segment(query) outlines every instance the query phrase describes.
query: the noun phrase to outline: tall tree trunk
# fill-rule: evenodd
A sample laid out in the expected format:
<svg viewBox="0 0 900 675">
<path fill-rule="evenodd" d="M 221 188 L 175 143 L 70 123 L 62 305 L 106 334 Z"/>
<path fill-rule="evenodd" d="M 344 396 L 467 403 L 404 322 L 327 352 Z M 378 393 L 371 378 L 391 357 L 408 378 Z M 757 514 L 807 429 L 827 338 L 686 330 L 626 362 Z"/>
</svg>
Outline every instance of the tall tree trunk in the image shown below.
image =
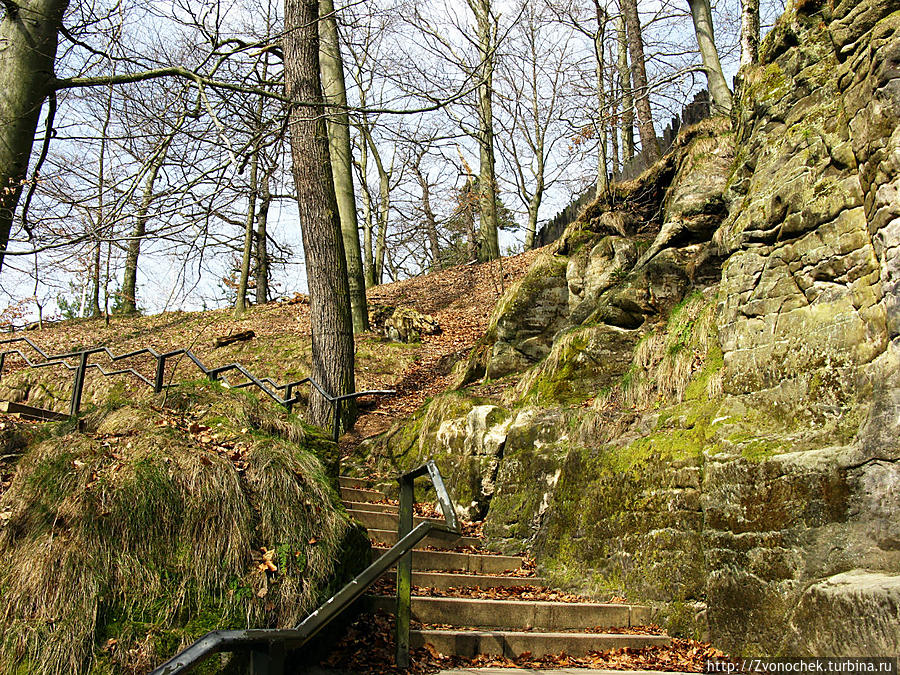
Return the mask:
<svg viewBox="0 0 900 675">
<path fill-rule="evenodd" d="M 646 158 L 651 162 L 659 159 L 659 147 L 653 123 L 649 94 L 648 80 L 646 70 L 642 35 L 637 5 L 637 0 L 620 0 L 622 12 L 624 16 L 627 30 L 627 38 L 631 62 L 632 79 L 642 150 Z"/>
<path fill-rule="evenodd" d="M 254 233 L 254 226 L 256 222 L 256 204 L 258 189 L 258 174 L 260 149 L 258 144 L 253 150 L 250 163 L 248 205 L 245 220 L 243 244 L 240 275 L 235 304 L 235 316 L 239 317 L 246 311 L 248 303 L 247 298 L 247 291 L 249 283 Z"/>
<path fill-rule="evenodd" d="M 92 254 L 90 273 L 92 286 L 88 309 L 92 318 L 98 318 L 101 314 L 100 299 L 101 277 L 101 241 L 98 239 L 95 244 Z"/>
<path fill-rule="evenodd" d="M 610 73 L 607 81 L 609 86 L 610 130 L 609 136 L 611 152 L 611 162 L 610 171 L 614 174 L 618 172 L 619 168 L 619 154 L 618 127 L 620 118 L 619 114 L 619 106 L 621 102 L 621 96 L 616 87 L 616 74 L 614 50 L 612 44 L 609 47 L 609 66 Z"/>
<path fill-rule="evenodd" d="M 272 198 L 269 185 L 271 176 L 270 171 L 265 171 L 260 184 L 260 203 L 256 218 L 257 226 L 255 238 L 255 299 L 256 304 L 265 304 L 269 299 L 269 258 L 267 244 L 267 221 Z"/>
<path fill-rule="evenodd" d="M 537 224 L 543 191 L 543 179 L 542 176 L 538 178 L 538 185 L 528 204 L 527 213 L 527 218 L 524 247 L 526 251 L 533 248 L 537 230 Z"/>
<path fill-rule="evenodd" d="M 372 200 L 366 180 L 368 165 L 368 134 L 365 121 L 360 127 L 360 155 L 359 166 L 363 184 L 362 188 L 363 214 L 364 219 L 363 226 L 363 246 L 364 276 L 366 287 L 368 288 L 376 285 L 375 278 L 375 270 L 373 254 L 373 222 L 374 218 Z"/>
<path fill-rule="evenodd" d="M 732 95 L 724 76 L 715 42 L 711 9 L 709 0 L 688 0 L 695 30 L 699 49 L 707 78 L 710 97 L 713 104 L 714 112 L 720 114 L 729 114 L 732 104 Z"/>
<path fill-rule="evenodd" d="M 499 240 L 499 217 L 497 207 L 497 188 L 495 164 L 493 120 L 493 80 L 496 34 L 492 24 L 491 7 L 491 0 L 467 0 L 476 20 L 478 48 L 480 63 L 477 74 L 480 81 L 477 94 L 478 103 L 479 183 L 479 239 L 478 258 L 483 261 L 492 260 L 500 257 Z"/>
<path fill-rule="evenodd" d="M 338 107 L 329 109 L 329 115 L 327 124 L 330 144 L 329 149 L 346 257 L 354 332 L 364 332 L 369 328 L 362 260 L 361 256 L 354 185 L 348 114 L 346 110 L 347 100 L 344 70 L 333 0 L 319 0 L 321 19 L 319 23 L 320 49 L 320 65 L 322 72 L 322 84 L 326 101 Z"/>
<path fill-rule="evenodd" d="M 597 28 L 594 39 L 596 78 L 596 91 L 598 102 L 598 121 L 597 125 L 598 155 L 596 194 L 598 198 L 606 194 L 608 190 L 608 173 L 606 111 L 607 106 L 604 76 L 604 41 L 607 18 L 606 12 L 600 5 L 599 0 L 594 0 L 597 24 Z"/>
<path fill-rule="evenodd" d="M 92 273 L 94 281 L 91 300 L 91 313 L 94 318 L 101 316 L 100 296 L 101 286 L 101 267 L 102 239 L 106 224 L 105 195 L 105 162 L 109 128 L 112 115 L 112 88 L 110 85 L 106 102 L 104 119 L 101 129 L 100 147 L 98 158 L 97 191 L 97 208 L 94 220 L 94 234 L 96 238 Z"/>
<path fill-rule="evenodd" d="M 758 64 L 760 34 L 760 7 L 759 0 L 741 0 L 741 27 L 740 42 L 741 46 L 740 67 Z"/>
<path fill-rule="evenodd" d="M 367 126 L 365 127 L 364 138 L 368 145 L 375 163 L 379 179 L 379 195 L 377 221 L 377 229 L 372 276 L 372 285 L 377 285 L 383 282 L 386 241 L 386 235 L 390 217 L 390 179 L 393 167 L 389 171 L 385 168 L 383 160 Z M 367 248 L 371 251 L 371 228 L 368 233 Z"/>
<path fill-rule="evenodd" d="M 9 240 L 12 225 L 26 173 L 43 102 L 48 95 L 54 78 L 54 65 L 58 44 L 58 34 L 64 13 L 68 6 L 68 0 L 18 0 L 7 4 L 6 13 L 0 25 L 0 124 L 0 270 Z"/>
<path fill-rule="evenodd" d="M 430 194 L 430 186 L 426 176 L 422 171 L 418 162 L 422 160 L 420 155 L 413 167 L 414 173 L 422 191 L 422 205 L 426 235 L 429 243 L 430 264 L 432 269 L 437 269 L 439 262 L 440 247 L 438 234 L 437 221 L 431 205 Z"/>
<path fill-rule="evenodd" d="M 377 236 L 375 245 L 374 278 L 376 285 L 383 283 L 384 265 L 386 249 L 386 236 L 390 214 L 389 175 L 379 167 L 379 199 Z"/>
<path fill-rule="evenodd" d="M 135 218 L 135 222 L 131 237 L 129 241 L 126 257 L 122 290 L 122 309 L 124 314 L 133 314 L 137 312 L 137 302 L 136 289 L 138 264 L 142 240 L 146 233 L 146 226 L 156 180 L 165 160 L 168 149 L 174 136 L 174 131 L 163 140 L 152 160 L 146 177 L 140 204 Z"/>
<path fill-rule="evenodd" d="M 329 154 L 329 141 L 326 125 L 320 108 L 294 106 L 289 114 L 294 178 L 302 220 L 302 233 L 310 301 L 310 317 L 312 340 L 310 376 L 332 395 L 354 392 L 354 343 L 345 254 Z M 320 79 L 318 33 L 318 0 L 285 0 L 284 14 L 285 34 L 283 40 L 286 94 L 293 100 L 318 104 L 324 102 Z M 324 427 L 332 423 L 332 406 L 314 390 L 310 395 L 309 413 L 312 423 Z M 351 426 L 356 417 L 356 407 L 349 402 L 342 406 L 344 423 Z"/>
<path fill-rule="evenodd" d="M 617 21 L 617 41 L 618 51 L 617 66 L 622 109 L 621 121 L 622 149 L 622 159 L 623 165 L 634 157 L 634 104 L 632 92 L 631 75 L 628 59 L 628 46 L 626 26 L 624 18 L 621 14 Z"/>
</svg>

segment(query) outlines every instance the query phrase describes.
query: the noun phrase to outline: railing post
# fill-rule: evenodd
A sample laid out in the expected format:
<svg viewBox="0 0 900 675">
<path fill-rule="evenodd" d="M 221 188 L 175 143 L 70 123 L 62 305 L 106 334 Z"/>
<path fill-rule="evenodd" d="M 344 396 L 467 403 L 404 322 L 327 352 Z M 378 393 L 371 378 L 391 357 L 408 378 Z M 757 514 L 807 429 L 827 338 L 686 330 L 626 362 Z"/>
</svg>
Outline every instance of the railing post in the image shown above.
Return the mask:
<svg viewBox="0 0 900 675">
<path fill-rule="evenodd" d="M 80 353 L 79 364 L 76 369 L 75 374 L 73 389 L 70 407 L 70 416 L 74 417 L 78 415 L 80 408 L 83 390 L 85 373 L 89 354 L 86 350 Z"/>
<path fill-rule="evenodd" d="M 6 352 L 2 352 L 4 353 L 0 353 L 0 379 L 2 379 L 2 373 L 5 363 Z"/>
<path fill-rule="evenodd" d="M 166 356 L 161 354 L 158 358 L 154 382 L 154 392 L 159 394 L 163 390 Z"/>
<path fill-rule="evenodd" d="M 333 401 L 334 409 L 334 417 L 332 435 L 334 442 L 337 443 L 339 439 L 340 435 L 340 421 L 341 399 L 337 399 Z"/>
<path fill-rule="evenodd" d="M 396 662 L 398 667 L 405 668 L 409 666 L 412 565 L 412 549 L 398 559 L 396 585 L 397 597 L 396 626 Z M 398 541 L 402 540 L 412 530 L 413 522 L 414 478 L 405 476 L 399 478 L 400 487 Z"/>
<path fill-rule="evenodd" d="M 249 675 L 283 675 L 284 671 L 285 659 L 284 646 L 280 644 L 270 643 L 266 649 L 256 649 L 250 653 Z"/>
<path fill-rule="evenodd" d="M 289 383 L 286 385 L 285 396 L 286 401 L 285 406 L 288 413 L 291 413 L 293 408 L 293 403 L 291 400 L 293 397 L 293 383 Z"/>
</svg>

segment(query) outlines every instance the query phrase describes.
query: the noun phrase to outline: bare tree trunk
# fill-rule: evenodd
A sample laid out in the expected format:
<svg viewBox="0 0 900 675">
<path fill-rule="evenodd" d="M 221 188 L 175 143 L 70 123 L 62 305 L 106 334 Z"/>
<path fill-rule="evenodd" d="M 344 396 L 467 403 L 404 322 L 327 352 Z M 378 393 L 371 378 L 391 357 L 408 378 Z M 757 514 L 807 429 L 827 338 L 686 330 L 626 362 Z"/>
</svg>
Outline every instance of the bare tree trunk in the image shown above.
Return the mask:
<svg viewBox="0 0 900 675">
<path fill-rule="evenodd" d="M 540 206 L 542 201 L 543 189 L 543 180 L 540 178 L 536 189 L 529 202 L 527 210 L 527 218 L 524 247 L 526 251 L 533 249 L 537 228 L 537 224 Z"/>
<path fill-rule="evenodd" d="M 165 138 L 152 161 L 144 184 L 144 188 L 127 252 L 126 257 L 122 290 L 122 309 L 125 314 L 133 314 L 137 312 L 136 284 L 139 257 L 142 240 L 146 233 L 146 226 L 156 180 L 165 160 L 168 149 L 174 136 L 174 132 Z"/>
<path fill-rule="evenodd" d="M 619 155 L 618 126 L 620 117 L 618 113 L 621 96 L 616 87 L 616 70 L 613 66 L 615 60 L 612 44 L 609 47 L 609 57 L 610 71 L 608 79 L 610 106 L 610 132 L 609 136 L 611 151 L 611 163 L 610 170 L 614 175 L 619 169 Z"/>
<path fill-rule="evenodd" d="M 758 64 L 758 57 L 760 37 L 760 7 L 759 0 L 741 0 L 741 27 L 740 42 L 741 46 L 740 67 Z"/>
<path fill-rule="evenodd" d="M 248 204 L 245 223 L 240 275 L 234 311 L 235 316 L 239 317 L 246 311 L 248 303 L 247 298 L 247 291 L 249 282 L 254 234 L 254 227 L 256 219 L 256 203 L 258 190 L 259 142 L 253 150 L 250 163 Z M 261 110 L 260 115 L 257 121 L 261 120 Z"/>
<path fill-rule="evenodd" d="M 90 273 L 92 286 L 91 293 L 89 300 L 89 309 L 91 318 L 97 318 L 101 316 L 100 299 L 100 295 L 101 281 L 100 277 L 101 271 L 101 243 L 99 237 L 93 249 Z"/>
<path fill-rule="evenodd" d="M 600 5 L 599 0 L 594 0 L 597 24 L 597 28 L 594 38 L 596 77 L 596 90 L 598 102 L 598 121 L 597 125 L 598 155 L 596 194 L 598 198 L 606 194 L 608 190 L 608 168 L 607 147 L 606 110 L 607 106 L 604 77 L 604 41 L 607 18 L 606 12 Z"/>
<path fill-rule="evenodd" d="M 688 0 L 695 30 L 699 49 L 706 73 L 711 100 L 713 104 L 714 112 L 720 114 L 729 114 L 732 104 L 732 96 L 723 73 L 714 37 L 712 14 L 709 0 Z"/>
<path fill-rule="evenodd" d="M 622 160 L 623 164 L 634 157 L 634 105 L 631 82 L 631 74 L 628 61 L 628 47 L 626 27 L 624 17 L 620 15 L 617 21 L 617 33 L 618 55 L 617 68 L 622 101 L 621 129 L 622 141 Z"/>
<path fill-rule="evenodd" d="M 93 280 L 93 287 L 91 299 L 91 309 L 92 317 L 97 318 L 101 316 L 100 298 L 101 282 L 101 261 L 103 232 L 106 228 L 105 193 L 105 162 L 108 139 L 108 133 L 112 115 L 112 89 L 110 85 L 106 102 L 104 119 L 101 129 L 101 135 L 98 159 L 97 190 L 97 208 L 94 223 L 94 232 L 96 239 L 92 272 Z"/>
<path fill-rule="evenodd" d="M 436 269 L 439 264 L 439 241 L 437 223 L 431 204 L 430 193 L 430 186 L 427 179 L 420 166 L 421 156 L 418 156 L 416 161 L 413 165 L 413 170 L 422 191 L 422 206 L 424 217 L 424 223 L 429 246 L 430 260 L 432 269 Z"/>
<path fill-rule="evenodd" d="M 375 271 L 373 255 L 373 213 L 372 200 L 366 180 L 368 165 L 368 133 L 365 129 L 365 121 L 360 128 L 360 153 L 359 168 L 362 179 L 363 221 L 363 258 L 365 283 L 367 288 L 375 286 Z"/>
<path fill-rule="evenodd" d="M 390 213 L 389 175 L 379 167 L 379 200 L 377 236 L 375 246 L 375 250 L 374 277 L 376 285 L 383 283 L 384 266 L 386 247 L 386 236 Z"/>
<path fill-rule="evenodd" d="M 268 214 L 271 202 L 271 196 L 269 184 L 271 176 L 270 171 L 265 171 L 260 186 L 260 204 L 256 218 L 257 223 L 255 247 L 255 304 L 265 304 L 269 299 L 269 259 L 267 245 L 267 226 Z"/>
<path fill-rule="evenodd" d="M 483 261 L 500 258 L 499 239 L 499 218 L 497 210 L 497 188 L 495 168 L 493 117 L 493 90 L 494 52 L 496 36 L 492 21 L 490 0 L 468 0 L 468 4 L 476 18 L 478 49 L 480 65 L 477 71 L 480 82 L 477 95 L 478 100 L 479 185 L 479 207 L 480 217 L 478 258 Z"/>
<path fill-rule="evenodd" d="M 389 170 L 385 169 L 383 159 L 366 125 L 364 132 L 364 139 L 368 146 L 375 161 L 376 168 L 379 178 L 379 195 L 377 221 L 377 230 L 375 246 L 374 261 L 372 267 L 372 285 L 377 285 L 383 282 L 386 241 L 386 235 L 390 217 L 390 179 L 393 167 Z M 368 229 L 366 245 L 368 250 L 371 251 L 371 228 Z"/>
<path fill-rule="evenodd" d="M 54 78 L 54 65 L 58 44 L 58 34 L 64 13 L 68 6 L 68 0 L 20 0 L 6 3 L 6 13 L 0 25 L 0 124 L 0 269 L 9 240 L 12 225 L 26 173 L 43 102 L 48 95 Z"/>
<path fill-rule="evenodd" d="M 318 107 L 293 107 L 290 114 L 290 127 L 294 178 L 302 220 L 302 234 L 309 292 L 312 341 L 310 376 L 334 396 L 354 391 L 354 344 L 345 255 L 329 155 L 329 142 L 326 124 Z M 283 39 L 286 92 L 291 99 L 316 104 L 323 102 L 320 78 L 318 34 L 318 0 L 284 0 L 285 35 Z M 318 426 L 328 426 L 333 418 L 332 406 L 317 392 L 310 395 L 309 412 L 311 421 Z M 352 425 L 356 415 L 355 405 L 345 403 L 343 419 L 347 425 Z"/>
<path fill-rule="evenodd" d="M 327 125 L 330 143 L 329 150 L 346 256 L 354 332 L 364 332 L 369 328 L 362 260 L 361 256 L 354 189 L 349 127 L 349 116 L 344 108 L 330 109 Z M 320 20 L 319 25 L 322 83 L 326 101 L 337 106 L 347 106 L 347 101 L 344 68 L 341 54 L 337 22 L 335 17 L 333 0 L 320 0 Z"/>
<path fill-rule="evenodd" d="M 621 7 L 627 29 L 627 38 L 631 60 L 631 68 L 635 105 L 637 111 L 638 125 L 643 153 L 650 162 L 657 160 L 659 156 L 659 147 L 653 123 L 646 70 L 642 36 L 637 6 L 637 0 L 621 0 Z"/>
</svg>

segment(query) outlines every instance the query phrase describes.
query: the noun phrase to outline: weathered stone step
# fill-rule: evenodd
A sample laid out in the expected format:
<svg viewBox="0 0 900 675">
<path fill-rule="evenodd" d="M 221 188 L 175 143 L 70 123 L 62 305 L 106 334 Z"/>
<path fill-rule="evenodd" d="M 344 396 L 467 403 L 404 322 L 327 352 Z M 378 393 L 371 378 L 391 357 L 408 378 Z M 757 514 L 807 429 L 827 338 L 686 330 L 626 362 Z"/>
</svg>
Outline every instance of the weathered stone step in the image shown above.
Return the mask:
<svg viewBox="0 0 900 675">
<path fill-rule="evenodd" d="M 667 636 L 656 635 L 600 634 L 582 633 L 494 631 L 411 630 L 410 635 L 411 647 L 416 648 L 431 644 L 439 653 L 470 658 L 481 654 L 514 658 L 528 652 L 537 657 L 547 654 L 558 654 L 564 652 L 568 655 L 577 657 L 584 656 L 589 652 L 625 648 L 636 648 L 668 645 L 671 639 Z"/>
<path fill-rule="evenodd" d="M 368 511 L 348 510 L 348 514 L 368 529 L 385 530 L 397 530 L 399 516 L 395 513 L 389 513 L 373 511 Z M 427 521 L 442 524 L 446 523 L 443 519 L 425 518 L 416 516 L 413 520 L 414 525 Z"/>
<path fill-rule="evenodd" d="M 339 486 L 354 489 L 372 489 L 372 483 L 371 479 L 346 476 L 339 476 Z"/>
<path fill-rule="evenodd" d="M 649 623 L 649 607 L 620 604 L 578 603 L 431 597 L 412 597 L 411 619 L 428 624 L 444 624 L 453 626 L 523 630 L 540 629 L 553 631 L 574 630 L 597 627 L 615 627 L 622 628 Z M 396 598 L 387 596 L 377 596 L 372 598 L 374 608 L 394 613 Z"/>
<path fill-rule="evenodd" d="M 444 590 L 452 588 L 478 588 L 482 589 L 505 588 L 521 586 L 547 586 L 547 579 L 536 577 L 497 576 L 443 572 L 414 571 L 412 582 L 414 586 Z M 392 579 L 396 577 L 396 572 L 391 571 L 384 574 Z"/>
<path fill-rule="evenodd" d="M 475 574 L 502 574 L 507 571 L 520 569 L 522 562 L 521 558 L 509 556 L 495 555 L 486 555 L 446 551 L 414 550 L 412 557 L 413 570 L 428 571 L 451 572 L 458 571 Z M 374 559 L 384 554 L 388 548 L 375 546 L 372 550 Z"/>
<path fill-rule="evenodd" d="M 341 487 L 341 498 L 343 501 L 364 502 L 378 502 L 386 499 L 386 495 L 380 491 L 365 489 Z"/>
<path fill-rule="evenodd" d="M 449 532 L 435 531 L 426 536 L 415 548 L 420 549 L 428 547 L 447 548 L 470 547 L 477 548 L 481 546 L 482 540 L 478 538 L 455 535 Z M 398 536 L 396 529 L 388 530 L 369 528 L 368 533 L 370 538 L 382 544 L 391 546 L 397 542 Z"/>
<path fill-rule="evenodd" d="M 389 513 L 398 514 L 398 507 L 395 505 L 383 503 L 356 502 L 354 501 L 344 501 L 343 504 L 348 511 L 368 511 Z"/>
</svg>

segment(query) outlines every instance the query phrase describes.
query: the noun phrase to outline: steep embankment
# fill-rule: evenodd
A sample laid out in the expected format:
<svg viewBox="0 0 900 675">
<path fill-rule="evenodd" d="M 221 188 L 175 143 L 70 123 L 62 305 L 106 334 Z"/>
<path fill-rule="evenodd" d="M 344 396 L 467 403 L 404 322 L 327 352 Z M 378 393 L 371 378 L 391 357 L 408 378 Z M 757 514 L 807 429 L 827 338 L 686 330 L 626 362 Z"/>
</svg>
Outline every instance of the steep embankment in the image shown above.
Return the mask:
<svg viewBox="0 0 900 675">
<path fill-rule="evenodd" d="M 4 430 L 0 456 L 15 463 L 15 471 L 0 503 L 0 672 L 81 673 L 145 673 L 210 629 L 295 625 L 340 583 L 361 569 L 370 547 L 363 531 L 351 522 L 340 503 L 336 487 L 336 448 L 316 431 L 248 395 L 224 392 L 214 385 L 205 383 L 179 388 L 159 397 L 108 403 L 86 416 L 79 431 L 71 421 Z"/>
<path fill-rule="evenodd" d="M 407 422 L 363 447 L 359 460 L 381 470 L 410 466 L 429 454 L 441 457 L 457 500 L 469 515 L 485 515 L 485 535 L 504 551 L 533 550 L 542 573 L 563 586 L 600 595 L 614 590 L 632 601 L 653 601 L 670 629 L 708 636 L 720 647 L 744 654 L 891 654 L 900 650 L 900 295 L 900 2 L 803 2 L 783 16 L 762 45 L 760 66 L 743 72 L 732 120 L 711 120 L 683 133 L 674 152 L 638 180 L 618 187 L 608 201 L 594 205 L 499 303 L 486 336 L 457 373 L 459 389 L 435 399 Z"/>
</svg>

